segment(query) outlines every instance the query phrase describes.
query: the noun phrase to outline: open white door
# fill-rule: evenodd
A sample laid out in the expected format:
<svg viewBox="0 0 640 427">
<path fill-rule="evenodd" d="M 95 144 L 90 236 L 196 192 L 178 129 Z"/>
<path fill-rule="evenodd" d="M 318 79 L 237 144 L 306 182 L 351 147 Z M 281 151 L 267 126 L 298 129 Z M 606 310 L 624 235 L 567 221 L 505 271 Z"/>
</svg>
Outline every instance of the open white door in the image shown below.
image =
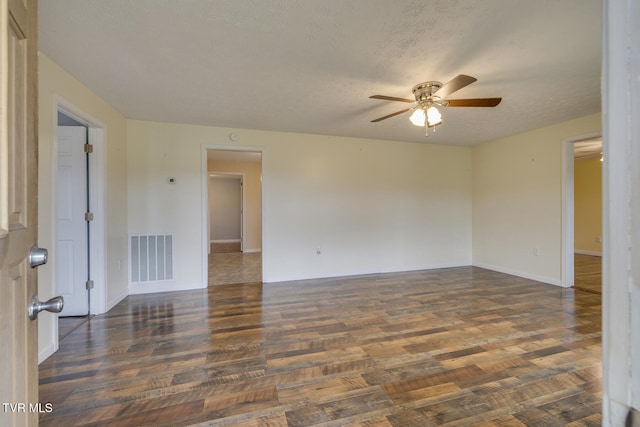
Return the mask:
<svg viewBox="0 0 640 427">
<path fill-rule="evenodd" d="M 47 411 L 48 407 L 38 403 L 37 332 L 35 317 L 41 309 L 59 310 L 62 300 L 53 300 L 48 305 L 38 304 L 36 266 L 46 261 L 45 252 L 37 250 L 37 125 L 37 0 L 0 0 L 0 344 L 0 400 L 2 404 L 0 411 L 0 426 L 37 426 L 39 412 Z"/>
<path fill-rule="evenodd" d="M 603 272 L 602 276 L 603 296 L 602 302 L 603 318 L 602 330 L 603 338 L 603 425 L 612 427 L 623 426 L 640 426 L 640 120 L 640 29 L 640 2 L 630 1 L 604 0 L 603 127 L 603 231 Z"/>
<path fill-rule="evenodd" d="M 88 265 L 88 230 L 85 215 L 87 211 L 87 161 L 84 147 L 87 141 L 86 129 L 82 127 L 76 127 L 58 126 L 58 143 L 57 205 L 57 234 L 55 255 L 57 292 L 64 297 L 65 306 L 60 316 L 83 316 L 89 314 L 88 291 L 86 284 L 89 278 Z"/>
</svg>

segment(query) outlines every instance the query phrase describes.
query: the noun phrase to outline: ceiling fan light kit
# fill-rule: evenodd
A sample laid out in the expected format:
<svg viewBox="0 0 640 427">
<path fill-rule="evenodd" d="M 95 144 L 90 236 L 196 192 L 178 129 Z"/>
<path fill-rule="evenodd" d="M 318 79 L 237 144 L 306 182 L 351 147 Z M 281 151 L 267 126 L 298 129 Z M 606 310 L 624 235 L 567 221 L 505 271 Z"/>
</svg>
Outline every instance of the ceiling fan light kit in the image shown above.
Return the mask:
<svg viewBox="0 0 640 427">
<path fill-rule="evenodd" d="M 429 128 L 433 128 L 435 133 L 435 126 L 442 124 L 442 117 L 440 112 L 436 106 L 445 106 L 446 102 L 442 101 L 440 97 L 435 96 L 435 92 L 439 90 L 442 86 L 441 82 L 431 81 L 417 84 L 413 87 L 412 91 L 416 100 L 416 105 L 413 109 L 413 113 L 410 117 L 410 121 L 416 126 L 425 127 L 425 136 L 428 136 L 428 132 Z"/>
<path fill-rule="evenodd" d="M 420 108 L 421 109 L 415 109 L 413 113 L 412 113 L 410 117 L 410 121 L 416 126 L 424 126 L 425 124 L 426 116 L 424 110 Z"/>
<path fill-rule="evenodd" d="M 372 122 L 378 122 L 386 119 L 406 112 L 411 111 L 410 120 L 415 126 L 425 126 L 425 136 L 428 136 L 429 127 L 435 130 L 435 126 L 442 124 L 442 117 L 438 107 L 495 107 L 501 102 L 501 98 L 457 99 L 459 100 L 444 100 L 444 98 L 470 84 L 478 80 L 473 77 L 465 75 L 459 75 L 444 85 L 437 81 L 431 81 L 420 83 L 414 86 L 412 91 L 416 100 L 379 95 L 370 96 L 370 98 L 411 103 L 414 103 L 414 107 L 406 109 L 372 120 Z"/>
<path fill-rule="evenodd" d="M 437 108 L 432 105 L 427 108 L 425 107 L 416 107 L 410 117 L 410 121 L 416 126 L 422 127 L 426 125 L 426 129 L 433 128 L 438 125 L 442 123 L 442 118 L 441 114 Z"/>
</svg>

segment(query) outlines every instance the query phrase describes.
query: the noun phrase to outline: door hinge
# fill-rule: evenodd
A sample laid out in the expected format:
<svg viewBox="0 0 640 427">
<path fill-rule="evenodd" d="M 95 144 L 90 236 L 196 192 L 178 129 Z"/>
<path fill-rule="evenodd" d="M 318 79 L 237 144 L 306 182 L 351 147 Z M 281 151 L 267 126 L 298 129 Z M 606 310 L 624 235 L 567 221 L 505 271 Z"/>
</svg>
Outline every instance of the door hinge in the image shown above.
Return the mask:
<svg viewBox="0 0 640 427">
<path fill-rule="evenodd" d="M 86 212 L 85 215 L 85 221 L 89 222 L 94 220 L 94 214 L 91 212 Z"/>
<path fill-rule="evenodd" d="M 91 144 L 84 144 L 84 152 L 88 154 L 92 153 L 93 151 L 93 145 Z"/>
<path fill-rule="evenodd" d="M 95 288 L 94 287 L 94 282 L 93 280 L 90 280 L 86 281 L 86 288 L 87 290 Z"/>
</svg>

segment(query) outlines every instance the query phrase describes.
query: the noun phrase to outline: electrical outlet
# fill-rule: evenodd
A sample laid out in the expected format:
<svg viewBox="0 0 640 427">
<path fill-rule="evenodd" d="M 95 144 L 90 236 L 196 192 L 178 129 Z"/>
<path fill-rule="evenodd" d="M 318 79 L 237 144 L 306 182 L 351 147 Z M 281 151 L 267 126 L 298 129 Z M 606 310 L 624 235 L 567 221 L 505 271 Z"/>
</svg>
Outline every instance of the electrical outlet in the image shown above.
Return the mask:
<svg viewBox="0 0 640 427">
<path fill-rule="evenodd" d="M 320 246 L 316 246 L 316 255 L 321 255 L 322 251 L 321 253 L 321 249 Z"/>
<path fill-rule="evenodd" d="M 540 248 L 536 247 L 534 248 L 533 249 L 533 255 L 536 256 L 540 256 L 541 250 L 540 252 Z"/>
<path fill-rule="evenodd" d="M 600 236 L 596 236 L 595 240 L 596 240 L 597 243 L 602 243 L 602 237 Z"/>
</svg>

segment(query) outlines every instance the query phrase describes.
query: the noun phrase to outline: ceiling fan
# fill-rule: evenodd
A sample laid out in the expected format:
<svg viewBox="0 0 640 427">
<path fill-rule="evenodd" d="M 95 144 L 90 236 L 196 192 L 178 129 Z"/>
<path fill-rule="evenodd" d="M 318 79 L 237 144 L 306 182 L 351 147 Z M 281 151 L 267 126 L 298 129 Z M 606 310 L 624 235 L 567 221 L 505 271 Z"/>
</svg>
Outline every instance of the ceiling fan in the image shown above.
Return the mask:
<svg viewBox="0 0 640 427">
<path fill-rule="evenodd" d="M 495 107 L 500 103 L 502 98 L 449 99 L 445 100 L 444 98 L 478 80 L 473 77 L 460 74 L 445 84 L 437 81 L 431 81 L 420 83 L 414 86 L 412 90 L 416 100 L 380 95 L 374 95 L 369 98 L 376 99 L 413 103 L 413 107 L 409 108 L 386 115 L 373 120 L 370 122 L 379 122 L 386 119 L 409 111 L 413 112 L 409 119 L 415 126 L 425 126 L 425 136 L 428 136 L 428 130 L 442 123 L 442 119 L 441 114 L 437 107 Z"/>
</svg>

